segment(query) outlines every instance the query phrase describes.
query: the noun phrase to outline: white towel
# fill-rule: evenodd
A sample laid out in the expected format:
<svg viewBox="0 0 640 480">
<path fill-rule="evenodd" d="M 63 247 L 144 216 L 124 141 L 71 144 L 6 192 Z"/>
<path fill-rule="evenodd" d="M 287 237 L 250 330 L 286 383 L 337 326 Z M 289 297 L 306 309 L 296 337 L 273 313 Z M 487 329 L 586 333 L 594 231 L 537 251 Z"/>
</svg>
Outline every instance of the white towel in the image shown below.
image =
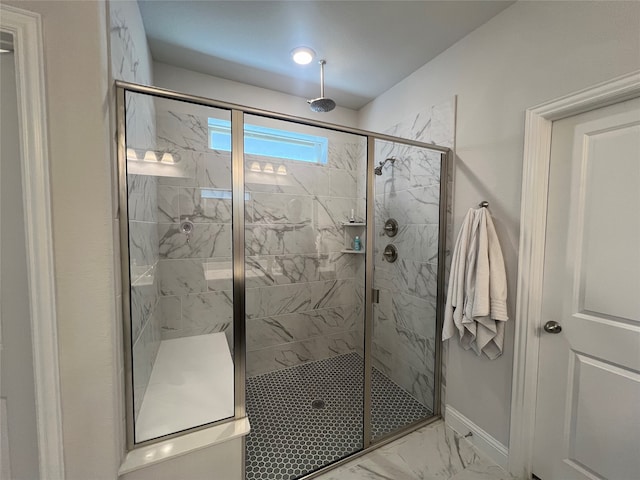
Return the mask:
<svg viewBox="0 0 640 480">
<path fill-rule="evenodd" d="M 470 209 L 466 215 L 455 245 L 452 261 L 442 339 L 447 340 L 458 332 L 461 345 L 466 349 L 472 348 L 477 354 L 485 353 L 490 359 L 495 359 L 502 354 L 504 338 L 504 322 L 508 320 L 506 305 L 507 292 L 506 277 L 503 258 L 493 222 L 487 208 L 481 208 L 477 210 Z"/>
<path fill-rule="evenodd" d="M 475 215 L 475 210 L 470 209 L 464 219 L 455 245 L 451 265 L 447 299 L 444 318 L 442 339 L 446 340 L 452 337 L 454 333 L 459 332 L 461 341 L 464 344 L 471 340 L 464 337 L 466 331 L 460 328 L 463 322 L 464 307 L 465 301 L 465 285 L 467 273 L 467 258 L 469 243 Z M 475 332 L 471 335 L 475 338 Z"/>
</svg>

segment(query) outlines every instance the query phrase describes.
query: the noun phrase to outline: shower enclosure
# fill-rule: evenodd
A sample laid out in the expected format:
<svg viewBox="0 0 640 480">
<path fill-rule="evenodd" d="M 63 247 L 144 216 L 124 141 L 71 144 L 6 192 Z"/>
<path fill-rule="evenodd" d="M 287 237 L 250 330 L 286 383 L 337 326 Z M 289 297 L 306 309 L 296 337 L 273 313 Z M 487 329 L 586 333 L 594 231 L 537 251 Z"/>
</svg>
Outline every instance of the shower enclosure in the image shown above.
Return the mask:
<svg viewBox="0 0 640 480">
<path fill-rule="evenodd" d="M 298 479 L 391 439 L 439 416 L 439 332 L 442 307 L 446 212 L 445 203 L 448 148 L 272 113 L 160 89 L 118 82 L 117 108 L 128 440 L 130 449 L 248 415 L 252 430 L 246 439 L 246 479 Z"/>
</svg>

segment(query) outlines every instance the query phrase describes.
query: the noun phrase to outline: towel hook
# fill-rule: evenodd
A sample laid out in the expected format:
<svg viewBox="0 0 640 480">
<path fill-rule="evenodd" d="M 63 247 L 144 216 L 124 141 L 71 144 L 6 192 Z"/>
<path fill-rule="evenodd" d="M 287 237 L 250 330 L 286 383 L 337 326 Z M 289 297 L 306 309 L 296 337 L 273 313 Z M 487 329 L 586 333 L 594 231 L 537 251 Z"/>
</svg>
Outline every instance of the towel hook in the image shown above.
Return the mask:
<svg viewBox="0 0 640 480">
<path fill-rule="evenodd" d="M 489 202 L 487 201 L 482 201 L 478 206 L 482 208 L 488 208 L 489 206 Z"/>
</svg>

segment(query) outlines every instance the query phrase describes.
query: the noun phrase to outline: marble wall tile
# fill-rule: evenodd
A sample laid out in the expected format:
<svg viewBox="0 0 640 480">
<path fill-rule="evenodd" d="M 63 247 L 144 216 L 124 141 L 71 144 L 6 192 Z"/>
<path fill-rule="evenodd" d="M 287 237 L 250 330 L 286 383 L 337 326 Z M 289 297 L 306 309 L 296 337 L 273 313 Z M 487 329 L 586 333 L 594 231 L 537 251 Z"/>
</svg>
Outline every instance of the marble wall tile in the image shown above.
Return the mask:
<svg viewBox="0 0 640 480">
<path fill-rule="evenodd" d="M 435 338 L 436 322 L 436 303 L 406 294 L 401 292 L 392 296 L 392 313 L 394 323 L 406 329 L 414 332 L 424 338 L 433 340 Z"/>
<path fill-rule="evenodd" d="M 302 341 L 283 344 L 247 352 L 247 375 L 252 376 L 313 361 L 318 359 L 325 358 L 352 352 L 361 347 L 361 342 L 356 331 L 324 337 L 316 337 Z"/>
<path fill-rule="evenodd" d="M 389 217 L 396 219 L 400 225 L 413 224 L 439 224 L 439 197 L 440 189 L 438 184 L 426 187 L 420 187 L 408 190 L 396 191 L 395 195 L 376 195 L 375 199 L 376 209 L 381 209 Z M 385 219 L 381 219 L 383 223 Z"/>
<path fill-rule="evenodd" d="M 142 33 L 135 29 L 135 25 L 131 26 L 130 14 L 131 16 L 130 6 L 123 2 L 114 2 L 109 4 L 111 61 L 113 78 L 134 82 L 150 84 L 152 76 L 151 59 Z"/>
<path fill-rule="evenodd" d="M 262 317 L 278 315 L 310 310 L 313 308 L 313 302 L 312 293 L 309 284 L 305 283 L 261 288 L 259 294 L 259 305 L 258 316 Z"/>
<path fill-rule="evenodd" d="M 434 390 L 434 380 L 433 371 L 425 371 L 420 369 L 416 369 L 413 365 L 407 364 L 403 362 L 397 362 L 394 371 L 394 381 L 401 387 L 433 412 Z"/>
<path fill-rule="evenodd" d="M 246 319 L 257 318 L 261 317 L 260 316 L 261 292 L 262 288 L 246 288 L 245 293 L 245 311 Z"/>
<path fill-rule="evenodd" d="M 384 227 L 376 228 L 376 245 L 378 250 L 384 247 L 387 243 L 391 243 L 398 249 L 398 253 L 401 258 L 406 258 L 414 261 L 437 264 L 438 257 L 439 229 L 438 225 L 424 225 L 411 224 L 399 226 L 397 235 L 391 238 L 387 237 L 382 228 Z"/>
<path fill-rule="evenodd" d="M 261 317 L 273 316 L 324 308 L 348 305 L 352 305 L 355 287 L 353 279 L 338 279 L 334 280 L 264 287 L 259 289 L 259 303 L 256 316 Z"/>
<path fill-rule="evenodd" d="M 133 356 L 132 367 L 133 379 L 134 401 L 134 413 L 136 416 L 140 409 L 159 347 L 160 341 L 160 336 L 158 327 L 158 323 L 155 318 L 155 311 L 154 314 L 145 324 L 143 329 L 133 347 Z"/>
<path fill-rule="evenodd" d="M 233 318 L 233 307 L 232 292 L 228 291 L 210 292 L 198 294 L 182 295 L 182 328 L 194 330 L 201 329 L 201 333 L 211 333 L 215 331 L 222 331 L 215 328 L 216 325 L 227 324 L 231 322 Z"/>
<path fill-rule="evenodd" d="M 129 185 L 128 190 L 128 213 L 130 221 L 154 222 L 158 222 L 156 205 L 157 191 L 157 181 L 155 178 L 141 175 L 127 175 L 127 181 Z"/>
<path fill-rule="evenodd" d="M 339 226 L 344 222 L 348 222 L 349 220 L 351 210 L 356 208 L 356 203 L 353 198 L 343 197 L 331 197 L 317 196 L 315 208 L 316 206 L 317 215 L 315 218 L 317 226 Z"/>
<path fill-rule="evenodd" d="M 158 258 L 158 240 L 156 223 L 152 222 L 129 221 L 129 254 L 133 271 L 137 267 L 148 266 L 149 268 L 154 265 Z"/>
<path fill-rule="evenodd" d="M 203 152 L 199 152 L 181 149 L 175 149 L 174 153 L 180 159 L 176 166 L 178 173 L 174 176 L 167 176 L 159 177 L 158 181 L 160 185 L 167 185 L 185 187 L 216 188 L 230 191 L 232 179 L 231 172 L 231 157 L 230 152 L 225 152 L 210 150 Z"/>
<path fill-rule="evenodd" d="M 159 184 L 157 191 L 157 212 L 156 216 L 159 222 L 168 223 L 178 222 L 180 219 L 180 214 L 179 199 L 180 189 L 177 187 Z"/>
<path fill-rule="evenodd" d="M 225 334 L 230 353 L 233 355 L 233 321 L 228 321 L 226 322 L 214 322 L 206 324 L 196 325 L 188 324 L 179 330 L 163 331 L 162 338 L 164 340 L 194 336 L 204 335 L 221 332 Z"/>
<path fill-rule="evenodd" d="M 290 251 L 295 243 L 296 229 L 296 225 L 277 224 L 267 225 L 254 225 L 248 224 L 245 229 L 245 253 L 247 256 L 256 255 L 271 255 L 284 254 L 286 251 Z"/>
<path fill-rule="evenodd" d="M 366 157 L 366 139 L 362 137 L 358 139 L 352 138 L 332 141 L 329 143 L 328 158 L 328 167 L 353 171 L 358 170 L 360 164 Z"/>
<path fill-rule="evenodd" d="M 413 332 L 396 324 L 396 336 L 397 342 L 396 361 L 408 364 L 413 366 L 420 371 L 426 371 L 428 363 L 427 356 L 427 340 Z"/>
<path fill-rule="evenodd" d="M 183 328 L 181 310 L 181 296 L 161 296 L 159 299 L 159 311 L 161 316 L 160 321 L 160 326 L 163 340 L 165 338 L 165 334 L 172 332 L 181 331 Z"/>
<path fill-rule="evenodd" d="M 125 92 L 126 141 L 126 146 L 143 152 L 147 150 L 155 150 L 157 146 L 155 134 L 156 130 L 155 117 L 155 113 L 152 99 L 147 95 L 129 92 Z"/>
<path fill-rule="evenodd" d="M 191 150 L 203 152 L 208 149 L 208 115 L 206 111 L 195 113 L 198 109 L 194 106 L 194 113 L 185 113 L 173 111 L 177 102 L 164 99 L 156 99 L 156 122 L 157 142 L 158 148 L 165 151 L 176 152 L 180 150 Z"/>
<path fill-rule="evenodd" d="M 381 153 L 376 153 L 377 163 L 383 159 L 390 158 L 396 159 L 393 163 L 388 163 L 383 167 L 382 175 L 375 177 L 376 194 L 382 194 L 385 189 L 391 192 L 435 185 L 440 183 L 440 154 L 415 147 L 389 143 L 381 143 L 377 149 Z"/>
<path fill-rule="evenodd" d="M 219 258 L 209 259 L 203 263 L 204 272 L 207 283 L 207 290 L 212 291 L 220 291 L 227 290 L 231 291 L 233 288 L 233 270 L 232 259 L 229 257 L 223 257 Z"/>
<path fill-rule="evenodd" d="M 330 179 L 330 184 L 328 192 L 328 196 L 345 197 L 357 197 L 358 192 L 357 189 L 357 184 L 358 176 L 360 172 L 356 170 L 329 169 Z M 318 192 L 321 195 L 327 195 L 326 190 Z"/>
<path fill-rule="evenodd" d="M 263 193 L 258 192 L 252 195 L 253 209 L 253 217 L 251 222 L 258 224 L 286 224 L 303 225 L 310 224 L 313 220 L 313 216 L 314 210 L 312 197 L 307 196 Z"/>
<path fill-rule="evenodd" d="M 392 378 L 394 372 L 393 369 L 394 365 L 392 352 L 375 341 L 372 344 L 372 354 L 373 366 L 388 377 Z"/>
<path fill-rule="evenodd" d="M 267 347 L 304 340 L 311 338 L 340 334 L 346 331 L 355 329 L 361 319 L 356 317 L 355 309 L 350 306 L 314 310 L 303 312 L 272 317 L 249 319 L 247 323 L 247 350 L 251 351 Z"/>
<path fill-rule="evenodd" d="M 231 225 L 214 223 L 206 224 L 196 224 L 192 234 L 188 236 L 181 232 L 178 224 L 168 224 L 162 223 L 157 226 L 159 241 L 159 257 L 165 259 L 188 258 L 208 258 L 231 257 Z"/>
<path fill-rule="evenodd" d="M 315 356 L 304 342 L 294 342 L 283 345 L 256 350 L 248 352 L 246 356 L 247 362 L 247 367 L 246 372 L 249 377 L 301 364 L 310 362 L 315 360 Z"/>
<path fill-rule="evenodd" d="M 437 287 L 438 237 L 441 154 L 427 150 L 382 141 L 376 143 L 376 163 L 387 157 L 396 158 L 395 164 L 384 167 L 382 175 L 375 178 L 375 239 L 374 258 L 375 268 L 374 285 L 381 290 L 381 304 L 374 309 L 374 365 L 417 398 L 432 408 L 433 390 L 433 371 L 435 359 L 435 310 Z M 448 102 L 420 111 L 385 132 L 393 135 L 452 147 L 454 136 L 455 101 Z M 396 237 L 388 238 L 380 228 L 388 217 L 397 219 L 401 229 Z M 399 259 L 392 265 L 382 259 L 382 250 L 387 243 L 393 243 L 399 250 Z"/>
<path fill-rule="evenodd" d="M 207 291 L 207 282 L 205 278 L 204 262 L 200 259 L 176 259 L 172 260 L 160 260 L 158 265 L 160 278 L 160 294 L 166 296 L 180 295 L 188 293 L 199 293 Z"/>
<path fill-rule="evenodd" d="M 134 416 L 138 413 L 157 353 L 162 335 L 161 330 L 164 317 L 159 292 L 161 279 L 158 265 L 159 247 L 157 227 L 158 217 L 158 176 L 129 174 L 127 178 L 129 230 L 130 234 L 132 335 L 134 392 Z M 111 74 L 114 78 L 137 83 L 152 84 L 152 63 L 137 5 L 133 2 L 109 2 Z M 153 97 L 129 92 L 125 97 L 127 130 L 126 135 L 127 146 L 144 150 L 157 148 L 155 103 Z"/>
<path fill-rule="evenodd" d="M 356 295 L 363 293 L 364 281 L 364 270 L 358 267 L 364 266 L 364 262 L 362 258 L 353 254 L 338 252 L 333 252 L 328 254 L 328 260 L 326 264 L 321 267 L 321 278 L 324 280 L 336 278 L 341 279 L 354 278 L 355 282 Z"/>
<path fill-rule="evenodd" d="M 245 258 L 246 276 L 247 287 L 280 285 L 284 284 L 313 282 L 321 280 L 329 280 L 339 278 L 350 278 L 354 277 L 353 264 L 353 256 L 337 253 L 339 254 L 307 254 L 275 255 L 253 256 Z"/>
<path fill-rule="evenodd" d="M 131 337 L 134 342 L 138 340 L 144 326 L 155 311 L 158 300 L 158 289 L 156 284 L 152 277 L 152 281 L 148 283 L 140 281 L 131 285 Z"/>
<path fill-rule="evenodd" d="M 394 264 L 385 263 L 379 259 L 380 255 L 377 255 L 375 264 L 376 268 L 374 279 L 375 288 L 384 289 L 394 293 L 402 292 L 433 302 L 437 301 L 437 265 L 429 263 L 416 262 L 399 258 Z"/>
<path fill-rule="evenodd" d="M 252 155 L 247 155 L 245 159 L 245 188 L 250 192 L 279 193 L 283 194 L 306 195 L 327 194 L 330 184 L 329 170 L 326 165 L 310 164 L 304 162 L 280 160 L 275 161 L 271 158 Z M 277 175 L 261 172 L 255 172 L 251 170 L 256 162 L 259 168 L 263 169 L 267 163 L 272 164 L 275 171 L 282 165 L 286 170 L 286 175 Z"/>
<path fill-rule="evenodd" d="M 429 263 L 415 262 L 408 260 L 400 261 L 399 266 L 402 272 L 399 278 L 403 290 L 410 294 L 433 302 L 437 302 L 437 277 L 438 273 L 436 265 Z"/>
<path fill-rule="evenodd" d="M 260 337 L 267 347 L 280 324 L 308 343 L 290 351 L 315 360 L 355 346 L 350 336 L 343 338 L 350 324 L 339 327 L 330 323 L 326 311 L 336 312 L 343 308 L 350 309 L 363 298 L 355 294 L 355 263 L 364 259 L 339 253 L 345 246 L 344 231 L 339 223 L 346 220 L 352 208 L 363 211 L 364 200 L 357 201 L 356 171 L 361 171 L 363 175 L 366 149 L 365 141 L 354 136 L 327 132 L 330 142 L 328 163 L 319 165 L 248 155 L 245 162 L 247 200 L 245 237 L 247 277 L 246 306 L 248 319 L 256 320 L 256 350 L 260 347 Z M 230 153 L 207 150 L 207 112 L 203 110 L 188 111 L 169 102 L 157 100 L 154 106 L 156 112 L 158 147 L 174 152 L 184 167 L 179 176 L 158 178 L 159 256 L 162 262 L 162 293 L 173 299 L 165 304 L 177 316 L 180 302 L 179 321 L 165 320 L 164 335 L 174 336 L 201 331 L 212 324 L 200 325 L 197 318 L 204 317 L 211 301 L 201 289 L 219 294 L 229 288 L 231 277 L 223 274 L 230 266 L 225 263 L 231 256 L 230 203 L 220 198 L 221 194 L 210 190 L 231 190 Z M 272 175 L 251 170 L 254 161 L 263 169 L 265 163 L 285 167 L 288 175 Z M 187 217 L 197 225 L 189 240 L 178 229 L 178 222 Z M 339 192 L 345 198 L 335 201 L 329 196 Z M 278 362 L 272 354 L 271 365 L 287 364 L 284 360 Z M 279 355 L 283 358 L 294 354 L 282 349 Z M 292 324 L 294 317 L 301 321 Z"/>
<path fill-rule="evenodd" d="M 345 248 L 344 229 L 341 225 L 327 224 L 322 226 L 314 225 L 304 226 L 297 231 L 296 242 L 289 251 L 293 253 L 334 253 L 339 252 Z"/>
<path fill-rule="evenodd" d="M 179 197 L 179 219 L 188 219 L 195 223 L 231 223 L 232 219 L 232 210 L 231 191 L 215 189 L 187 188 L 180 188 Z"/>
<path fill-rule="evenodd" d="M 206 152 L 193 154 L 196 164 L 196 170 L 195 174 L 196 186 L 204 188 L 214 188 L 218 189 L 231 190 L 232 184 L 231 159 L 231 152 L 210 150 Z"/>
<path fill-rule="evenodd" d="M 456 102 L 456 98 L 454 97 L 431 107 L 431 142 L 441 146 L 452 148 L 455 146 L 455 124 Z"/>
</svg>

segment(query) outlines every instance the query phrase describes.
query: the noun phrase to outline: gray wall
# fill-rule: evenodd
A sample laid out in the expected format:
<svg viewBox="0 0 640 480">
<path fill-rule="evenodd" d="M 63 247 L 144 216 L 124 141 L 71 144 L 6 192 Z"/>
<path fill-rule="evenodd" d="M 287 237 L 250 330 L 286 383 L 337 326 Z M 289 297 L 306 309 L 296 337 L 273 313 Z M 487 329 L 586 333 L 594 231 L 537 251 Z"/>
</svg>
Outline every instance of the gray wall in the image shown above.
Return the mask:
<svg viewBox="0 0 640 480">
<path fill-rule="evenodd" d="M 2 267 L 0 282 L 2 296 L 0 300 L 2 327 L 2 364 L 0 395 L 7 411 L 6 427 L 9 439 L 9 452 L 2 451 L 4 461 L 7 452 L 10 461 L 12 478 L 16 480 L 38 478 L 38 445 L 36 417 L 28 284 L 22 182 L 16 83 L 13 53 L 2 53 L 0 57 L 0 103 L 1 107 L 0 166 L 0 217 L 2 221 L 0 228 L 0 263 Z"/>
<path fill-rule="evenodd" d="M 636 2 L 517 2 L 363 108 L 360 113 L 360 126 L 367 129 L 384 130 L 416 109 L 415 105 L 435 104 L 454 95 L 458 95 L 456 140 L 457 162 L 455 176 L 454 227 L 456 235 L 465 212 L 482 200 L 489 200 L 505 258 L 508 279 L 510 320 L 507 325 L 504 355 L 493 362 L 460 348 L 456 341 L 450 341 L 446 375 L 447 402 L 502 443 L 508 446 L 517 264 L 519 233 L 521 181 L 524 134 L 524 110 L 529 107 L 640 68 L 640 39 L 637 28 L 640 21 L 640 5 Z"/>
<path fill-rule="evenodd" d="M 117 337 L 116 280 L 114 273 L 115 217 L 112 193 L 112 166 L 109 112 L 110 99 L 108 81 L 107 20 L 105 3 L 96 2 L 28 1 L 7 0 L 3 3 L 42 14 L 43 54 L 48 122 L 49 158 L 51 169 L 51 200 L 63 425 L 63 434 L 66 476 L 68 480 L 93 479 L 112 480 L 116 478 L 121 456 L 119 359 L 121 355 L 121 340 Z"/>
</svg>

